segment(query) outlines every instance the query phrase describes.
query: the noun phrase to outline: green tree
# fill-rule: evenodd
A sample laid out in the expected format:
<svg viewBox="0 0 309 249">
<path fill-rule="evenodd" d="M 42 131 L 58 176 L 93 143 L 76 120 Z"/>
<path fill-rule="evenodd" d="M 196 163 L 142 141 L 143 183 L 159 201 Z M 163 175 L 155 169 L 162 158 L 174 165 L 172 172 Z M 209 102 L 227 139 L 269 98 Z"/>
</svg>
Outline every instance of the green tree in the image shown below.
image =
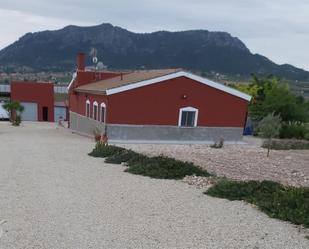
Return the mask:
<svg viewBox="0 0 309 249">
<path fill-rule="evenodd" d="M 251 96 L 254 98 L 256 98 L 257 95 L 259 90 L 259 86 L 252 84 L 243 84 L 238 83 L 234 84 L 229 85 L 234 88 Z"/>
<path fill-rule="evenodd" d="M 19 125 L 21 121 L 21 117 L 20 115 L 24 110 L 24 106 L 23 106 L 19 103 L 21 102 L 15 101 L 11 102 L 8 102 L 3 105 L 3 108 L 9 113 L 10 117 L 10 121 L 12 124 L 13 125 L 17 126 Z"/>
<path fill-rule="evenodd" d="M 260 121 L 269 114 L 274 112 L 276 115 L 280 115 L 283 121 L 294 121 L 307 122 L 309 119 L 309 112 L 306 101 L 305 102 L 303 98 L 295 96 L 290 90 L 287 84 L 281 82 L 280 79 L 274 77 L 270 77 L 263 79 L 258 79 L 255 75 L 253 78 L 252 85 L 256 85 L 258 89 L 256 96 L 254 96 L 252 101 L 249 106 L 249 111 L 251 118 L 255 121 Z"/>
<path fill-rule="evenodd" d="M 267 142 L 267 146 L 268 150 L 267 153 L 267 157 L 269 157 L 270 151 L 271 142 L 272 138 L 277 137 L 279 136 L 281 127 L 281 119 L 279 115 L 274 115 L 276 114 L 273 113 L 269 114 L 260 121 L 259 126 L 260 135 L 268 140 Z"/>
</svg>

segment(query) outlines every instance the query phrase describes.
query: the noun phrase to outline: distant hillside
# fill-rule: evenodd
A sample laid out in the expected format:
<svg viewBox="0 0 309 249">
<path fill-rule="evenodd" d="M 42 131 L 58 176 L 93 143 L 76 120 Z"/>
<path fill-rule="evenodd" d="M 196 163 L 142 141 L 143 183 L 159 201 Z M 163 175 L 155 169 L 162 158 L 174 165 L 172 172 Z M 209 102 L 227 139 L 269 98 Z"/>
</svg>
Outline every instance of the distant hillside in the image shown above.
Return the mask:
<svg viewBox="0 0 309 249">
<path fill-rule="evenodd" d="M 177 32 L 162 31 L 151 33 L 134 33 L 124 29 L 107 24 L 89 27 L 68 26 L 62 29 L 54 31 L 45 31 L 33 33 L 28 33 L 14 43 L 0 51 L 0 66 L 4 69 L 8 67 L 25 67 L 37 70 L 49 70 L 60 71 L 71 70 L 75 68 L 75 60 L 77 52 L 82 51 L 89 52 L 93 46 L 97 49 L 99 58 L 111 69 L 168 68 L 178 67 L 201 72 L 214 72 L 229 75 L 248 76 L 252 73 L 264 75 L 273 74 L 284 78 L 296 80 L 309 80 L 309 72 L 297 68 L 290 65 L 277 65 L 265 57 L 258 54 L 252 54 L 242 41 L 224 32 L 210 32 L 206 30 L 196 30 Z"/>
</svg>

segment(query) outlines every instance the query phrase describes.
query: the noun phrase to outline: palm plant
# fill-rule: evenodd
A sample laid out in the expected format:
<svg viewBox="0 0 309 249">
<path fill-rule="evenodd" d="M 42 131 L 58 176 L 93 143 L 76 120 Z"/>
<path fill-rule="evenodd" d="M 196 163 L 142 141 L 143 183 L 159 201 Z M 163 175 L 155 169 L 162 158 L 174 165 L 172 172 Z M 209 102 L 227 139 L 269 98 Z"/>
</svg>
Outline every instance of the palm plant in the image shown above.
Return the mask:
<svg viewBox="0 0 309 249">
<path fill-rule="evenodd" d="M 21 117 L 20 115 L 24 110 L 24 106 L 23 106 L 19 103 L 21 102 L 15 101 L 12 102 L 8 102 L 3 105 L 3 108 L 9 113 L 10 117 L 10 122 L 14 125 L 18 126 L 19 125 L 21 121 Z"/>
</svg>

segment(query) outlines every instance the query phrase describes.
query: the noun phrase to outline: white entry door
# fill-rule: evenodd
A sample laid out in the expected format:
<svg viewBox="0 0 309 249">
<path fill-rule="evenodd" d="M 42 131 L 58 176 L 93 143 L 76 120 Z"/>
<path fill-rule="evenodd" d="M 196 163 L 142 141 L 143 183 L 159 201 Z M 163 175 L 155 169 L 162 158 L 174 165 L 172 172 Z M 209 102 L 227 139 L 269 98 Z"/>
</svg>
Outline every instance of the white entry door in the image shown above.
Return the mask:
<svg viewBox="0 0 309 249">
<path fill-rule="evenodd" d="M 61 116 L 62 120 L 66 120 L 66 108 L 64 107 L 54 107 L 54 121 L 57 122 L 58 122 Z"/>
<path fill-rule="evenodd" d="M 22 119 L 22 121 L 38 121 L 38 108 L 37 103 L 25 102 L 21 102 L 21 105 L 25 108 L 21 115 Z"/>
</svg>

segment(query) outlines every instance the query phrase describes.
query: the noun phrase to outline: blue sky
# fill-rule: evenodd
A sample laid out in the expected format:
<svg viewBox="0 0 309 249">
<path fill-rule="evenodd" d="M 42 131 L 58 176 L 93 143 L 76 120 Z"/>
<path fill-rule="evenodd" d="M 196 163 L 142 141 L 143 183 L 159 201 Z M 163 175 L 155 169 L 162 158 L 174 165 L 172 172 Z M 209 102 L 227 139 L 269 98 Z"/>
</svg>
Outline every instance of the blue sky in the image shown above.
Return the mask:
<svg viewBox="0 0 309 249">
<path fill-rule="evenodd" d="M 86 26 L 103 23 L 109 23 L 137 32 L 150 32 L 160 30 L 168 30 L 172 31 L 194 29 L 206 29 L 212 31 L 225 31 L 241 39 L 253 53 L 258 53 L 266 56 L 278 64 L 288 63 L 309 70 L 309 0 L 289 0 L 205 0 L 171 0 L 167 1 L 157 0 L 112 0 L 83 0 L 29 0 L 25 1 L 15 0 L 0 0 L 0 49 L 10 44 L 26 33 L 49 29 L 58 29 L 71 24 Z"/>
</svg>

